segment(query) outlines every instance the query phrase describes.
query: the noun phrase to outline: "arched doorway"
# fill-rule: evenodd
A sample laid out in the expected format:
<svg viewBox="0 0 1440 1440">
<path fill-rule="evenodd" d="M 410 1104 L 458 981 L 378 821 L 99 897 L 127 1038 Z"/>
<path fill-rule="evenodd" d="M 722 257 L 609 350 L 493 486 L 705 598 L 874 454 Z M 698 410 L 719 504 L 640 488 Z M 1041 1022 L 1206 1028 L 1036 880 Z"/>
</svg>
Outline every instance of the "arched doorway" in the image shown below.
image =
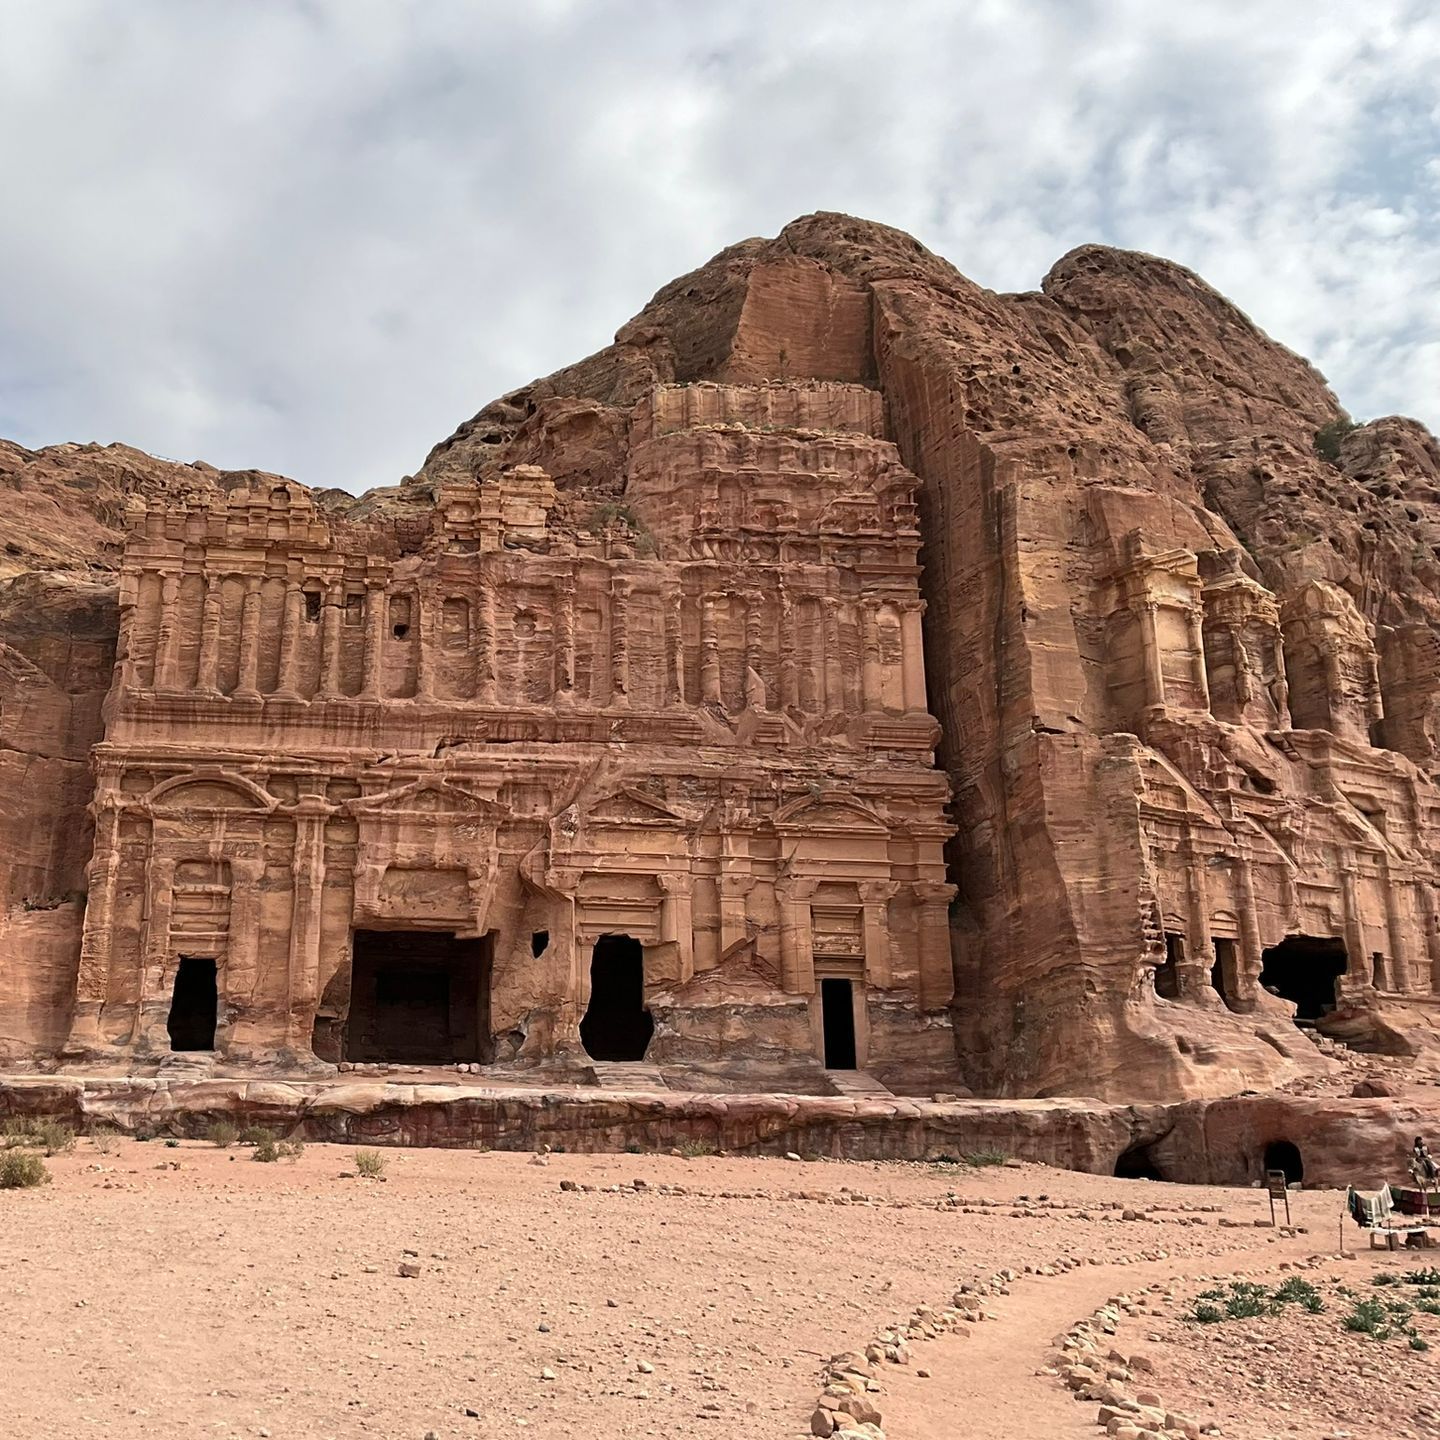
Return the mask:
<svg viewBox="0 0 1440 1440">
<path fill-rule="evenodd" d="M 1266 1147 L 1263 1158 L 1263 1167 L 1265 1171 L 1282 1171 L 1285 1175 L 1287 1184 L 1297 1184 L 1303 1181 L 1303 1161 L 1299 1149 L 1294 1143 L 1287 1140 L 1277 1140 L 1269 1143 Z"/>
<path fill-rule="evenodd" d="M 1134 1145 L 1122 1153 L 1117 1159 L 1113 1173 L 1117 1178 L 1146 1179 L 1160 1181 L 1165 1178 L 1153 1154 L 1152 1143 Z"/>
<path fill-rule="evenodd" d="M 1335 1007 L 1337 982 L 1347 967 L 1347 954 L 1343 942 L 1337 938 L 1320 938 L 1300 935 L 1288 937 L 1262 953 L 1261 986 L 1296 1004 L 1296 1022 L 1314 1022 Z"/>
<path fill-rule="evenodd" d="M 643 1059 L 653 1034 L 654 1020 L 644 1006 L 643 952 L 640 943 L 628 935 L 602 935 L 594 944 L 590 973 L 591 984 L 589 1004 L 580 1025 L 580 1038 L 588 1056 L 599 1061 L 637 1061 Z"/>
</svg>

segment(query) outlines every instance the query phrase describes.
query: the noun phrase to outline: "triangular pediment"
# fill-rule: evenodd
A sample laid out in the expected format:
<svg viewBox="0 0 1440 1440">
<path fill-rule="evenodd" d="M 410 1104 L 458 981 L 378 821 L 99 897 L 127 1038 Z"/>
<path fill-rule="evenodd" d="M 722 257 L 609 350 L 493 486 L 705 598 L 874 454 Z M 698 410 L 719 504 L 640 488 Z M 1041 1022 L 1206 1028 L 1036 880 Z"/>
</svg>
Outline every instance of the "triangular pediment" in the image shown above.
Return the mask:
<svg viewBox="0 0 1440 1440">
<path fill-rule="evenodd" d="M 597 800 L 582 811 L 582 821 L 587 824 L 613 825 L 678 826 L 687 824 L 687 818 L 671 809 L 657 798 L 631 786 L 621 788 Z"/>
<path fill-rule="evenodd" d="M 422 779 L 381 793 L 348 802 L 347 808 L 358 814 L 399 813 L 410 815 L 470 815 L 496 813 L 502 808 L 492 801 L 445 781 Z"/>
</svg>

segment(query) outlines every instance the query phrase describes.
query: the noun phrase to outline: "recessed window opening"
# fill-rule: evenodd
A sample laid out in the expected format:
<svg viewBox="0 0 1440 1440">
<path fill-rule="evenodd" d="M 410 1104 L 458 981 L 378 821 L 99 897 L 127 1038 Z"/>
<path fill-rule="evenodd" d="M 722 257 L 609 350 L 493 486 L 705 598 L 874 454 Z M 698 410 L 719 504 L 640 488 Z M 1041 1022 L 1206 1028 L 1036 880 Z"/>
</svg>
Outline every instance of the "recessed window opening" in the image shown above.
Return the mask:
<svg viewBox="0 0 1440 1440">
<path fill-rule="evenodd" d="M 321 619 L 322 601 L 322 595 L 316 591 L 306 590 L 304 594 L 305 617 L 308 623 L 317 623 Z"/>
</svg>

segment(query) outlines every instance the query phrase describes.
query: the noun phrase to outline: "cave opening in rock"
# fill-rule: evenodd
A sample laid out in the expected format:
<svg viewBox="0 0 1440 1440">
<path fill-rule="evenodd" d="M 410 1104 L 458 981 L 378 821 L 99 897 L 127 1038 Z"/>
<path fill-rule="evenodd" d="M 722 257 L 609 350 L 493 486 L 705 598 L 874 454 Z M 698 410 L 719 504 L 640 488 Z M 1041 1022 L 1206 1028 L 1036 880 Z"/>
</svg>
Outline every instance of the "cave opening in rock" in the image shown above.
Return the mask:
<svg viewBox="0 0 1440 1440">
<path fill-rule="evenodd" d="M 1262 953 L 1261 986 L 1296 1004 L 1296 1023 L 1313 1023 L 1335 1007 L 1337 982 L 1347 969 L 1347 954 L 1343 941 L 1333 937 L 1315 937 L 1299 935 L 1289 937 Z"/>
<path fill-rule="evenodd" d="M 214 958 L 181 957 L 176 972 L 167 1024 L 171 1051 L 204 1052 L 214 1050 L 218 1009 L 217 968 Z"/>
<path fill-rule="evenodd" d="M 820 980 L 822 1012 L 824 1057 L 824 1068 L 835 1070 L 854 1070 L 857 1065 L 857 1056 L 853 981 L 842 978 L 824 978 Z"/>
<path fill-rule="evenodd" d="M 1154 1141 L 1132 1146 L 1124 1151 L 1116 1160 L 1113 1173 L 1118 1178 L 1160 1180 L 1165 1178 L 1155 1158 L 1153 1151 Z"/>
<path fill-rule="evenodd" d="M 593 1059 L 603 1061 L 637 1061 L 643 1059 L 653 1034 L 654 1021 L 644 1004 L 644 976 L 643 955 L 641 943 L 628 935 L 602 935 L 593 946 L 590 973 L 591 986 L 589 1004 L 580 1025 L 580 1035 L 585 1051 Z"/>
<path fill-rule="evenodd" d="M 1282 1171 L 1285 1175 L 1287 1184 L 1297 1184 L 1303 1181 L 1303 1162 L 1300 1150 L 1294 1143 L 1287 1140 L 1277 1140 L 1269 1143 L 1266 1147 L 1263 1158 L 1263 1167 L 1265 1171 Z"/>
<path fill-rule="evenodd" d="M 531 943 L 532 958 L 539 958 L 549 946 L 549 932 L 544 930 L 532 932 Z"/>
<path fill-rule="evenodd" d="M 464 938 L 442 932 L 358 930 L 354 932 L 350 1007 L 344 1029 L 343 1056 L 347 1061 L 415 1064 L 488 1063 L 492 1056 L 489 1013 L 492 937 Z"/>
</svg>

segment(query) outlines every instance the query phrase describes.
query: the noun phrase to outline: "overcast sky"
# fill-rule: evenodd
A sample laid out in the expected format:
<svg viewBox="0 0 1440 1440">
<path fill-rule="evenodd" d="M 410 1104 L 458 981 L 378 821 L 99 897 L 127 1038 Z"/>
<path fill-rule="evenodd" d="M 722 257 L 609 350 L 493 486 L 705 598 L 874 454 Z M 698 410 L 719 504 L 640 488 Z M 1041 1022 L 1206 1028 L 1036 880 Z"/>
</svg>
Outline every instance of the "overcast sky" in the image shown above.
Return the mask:
<svg viewBox="0 0 1440 1440">
<path fill-rule="evenodd" d="M 731 243 L 818 208 L 845 210 L 908 230 L 979 282 L 1002 290 L 1031 289 L 1066 249 L 1094 240 L 1161 253 L 1196 269 L 1277 338 L 1315 359 L 1357 418 L 1399 411 L 1440 427 L 1440 16 L 1432 0 L 964 0 L 233 0 L 0 0 L 0 434 L 26 444 L 116 439 L 174 458 L 276 470 L 311 483 L 361 489 L 415 470 L 430 446 L 494 396 L 598 348 L 664 283 Z"/>
</svg>

